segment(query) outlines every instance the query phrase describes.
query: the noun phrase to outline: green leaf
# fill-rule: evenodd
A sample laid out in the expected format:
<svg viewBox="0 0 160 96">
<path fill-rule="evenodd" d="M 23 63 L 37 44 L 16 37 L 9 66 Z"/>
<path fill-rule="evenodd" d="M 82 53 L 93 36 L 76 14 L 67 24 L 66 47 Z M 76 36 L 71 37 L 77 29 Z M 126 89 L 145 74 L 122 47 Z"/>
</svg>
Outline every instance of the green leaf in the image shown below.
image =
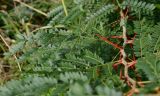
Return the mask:
<svg viewBox="0 0 160 96">
<path fill-rule="evenodd" d="M 94 64 L 104 64 L 104 63 L 103 59 L 99 57 L 96 53 L 92 53 L 91 51 L 86 50 L 85 53 L 85 60 L 86 60 L 91 63 Z"/>
<path fill-rule="evenodd" d="M 160 65 L 160 61 L 159 57 L 153 54 L 147 53 L 149 54 L 146 54 L 144 58 L 138 59 L 138 64 L 137 62 L 136 66 L 138 69 L 142 69 L 145 73 L 149 79 L 149 80 L 154 81 L 160 81 L 160 68 L 159 63 Z"/>
</svg>

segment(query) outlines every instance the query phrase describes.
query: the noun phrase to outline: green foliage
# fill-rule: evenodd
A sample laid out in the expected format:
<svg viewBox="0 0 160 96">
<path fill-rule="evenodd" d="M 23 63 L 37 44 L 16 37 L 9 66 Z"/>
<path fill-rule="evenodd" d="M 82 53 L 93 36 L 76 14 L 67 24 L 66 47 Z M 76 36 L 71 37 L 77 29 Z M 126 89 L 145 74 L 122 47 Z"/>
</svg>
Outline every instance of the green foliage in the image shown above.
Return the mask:
<svg viewBox="0 0 160 96">
<path fill-rule="evenodd" d="M 86 84 L 84 85 L 83 86 L 76 83 L 77 84 L 75 84 L 71 86 L 71 90 L 69 94 L 69 96 L 83 96 L 87 94 L 88 95 L 95 95 L 91 92 L 93 91 L 90 86 Z M 122 96 L 122 93 L 121 92 L 117 92 L 114 90 L 112 90 L 107 87 L 101 86 L 97 86 L 95 89 L 97 93 L 99 96 L 104 96 L 102 95 L 107 96 Z"/>
<path fill-rule="evenodd" d="M 94 89 L 92 89 L 90 85 L 87 83 L 85 83 L 81 85 L 77 83 L 72 83 L 74 84 L 70 85 L 69 89 L 65 86 L 60 85 L 62 84 L 58 84 L 56 79 L 44 77 L 30 77 L 27 79 L 22 80 L 16 81 L 18 80 L 11 81 L 4 86 L 5 87 L 0 87 L 0 95 L 3 96 L 49 96 L 47 95 L 52 96 L 61 95 L 63 94 L 71 96 L 79 96 L 90 95 L 94 95 L 93 90 L 95 90 L 96 90 L 97 94 L 101 96 L 102 95 L 111 96 L 109 95 L 118 96 L 122 96 L 122 94 L 121 92 L 117 92 L 114 90 L 109 89 L 108 87 L 100 86 L 96 86 L 96 88 Z M 67 83 L 65 78 L 63 80 L 61 77 L 60 77 L 63 81 Z M 79 73 L 75 73 L 74 76 L 77 76 L 78 74 Z M 65 94 L 64 90 L 68 90 L 67 94 L 66 92 Z M 68 75 L 64 76 L 66 77 Z M 70 79 L 72 80 L 71 77 Z M 60 88 L 62 89 L 57 89 Z"/>
<path fill-rule="evenodd" d="M 159 22 L 157 25 L 153 25 L 152 23 L 147 23 L 145 19 L 140 22 L 134 22 L 135 27 L 134 31 L 138 33 L 137 36 L 138 39 L 135 40 L 135 44 L 134 48 L 137 55 L 137 57 L 145 55 L 145 53 L 150 52 L 148 53 L 154 54 L 152 53 L 157 53 L 160 47 L 159 34 L 160 36 L 159 32 L 159 28 L 160 26 Z M 145 25 L 143 24 L 146 23 Z M 142 51 L 139 51 L 140 50 Z"/>
<path fill-rule="evenodd" d="M 148 78 L 149 76 L 149 80 L 156 82 L 160 82 L 160 76 L 159 78 L 160 74 L 160 68 L 159 64 L 160 60 L 159 57 L 153 54 L 148 54 L 150 53 L 146 54 L 144 58 L 138 59 L 137 67 L 138 69 L 142 69 L 145 73 L 147 76 Z"/>
<path fill-rule="evenodd" d="M 64 82 L 74 82 L 69 80 L 74 80 L 75 79 L 76 80 L 87 81 L 87 76 L 85 76 L 81 73 L 75 72 L 65 72 L 65 74 L 60 74 L 60 80 L 62 80 Z"/>
<path fill-rule="evenodd" d="M 86 51 L 85 53 L 86 55 L 85 56 L 86 60 L 93 63 L 94 64 L 104 64 L 104 63 L 103 59 L 99 57 L 96 53 L 93 53 L 89 51 Z"/>
<path fill-rule="evenodd" d="M 26 42 L 21 41 L 23 42 L 19 42 L 11 47 L 9 50 L 11 53 L 11 55 L 16 54 L 14 53 L 18 53 L 16 52 L 20 50 L 24 48 L 23 47 L 25 43 Z"/>
<path fill-rule="evenodd" d="M 141 77 L 145 80 L 148 80 L 152 82 L 152 83 L 147 85 L 147 88 L 151 87 L 154 88 L 157 86 L 159 86 L 160 79 L 159 78 L 160 73 L 159 68 L 159 49 L 160 51 L 159 31 L 160 24 L 159 23 L 154 25 L 153 22 L 148 21 L 145 19 L 141 20 L 143 21 L 138 22 L 134 22 L 134 27 L 135 27 L 134 31 L 138 33 L 137 36 L 137 38 L 134 43 L 134 50 L 138 58 L 136 66 L 138 71 L 140 72 L 143 77 Z M 153 89 L 146 89 L 145 92 L 147 91 L 148 92 L 152 90 L 153 92 Z M 144 78 L 148 77 L 147 78 L 147 79 Z"/>
<path fill-rule="evenodd" d="M 3 96 L 40 96 L 38 95 L 45 93 L 43 92 L 47 91 L 54 86 L 56 86 L 54 85 L 58 82 L 54 79 L 45 77 L 44 78 L 38 77 L 30 77 L 25 80 L 17 81 L 19 80 L 14 80 L 10 82 L 7 83 L 6 86 L 0 88 L 0 95 Z"/>
<path fill-rule="evenodd" d="M 120 6 L 110 0 L 64 0 L 67 7 L 68 16 L 64 15 L 64 9 L 62 3 L 49 4 L 45 1 L 42 2 L 48 7 L 44 7 L 42 3 L 38 4 L 37 8 L 42 8 L 42 10 L 47 10 L 47 16 L 47 17 L 40 16 L 45 20 L 40 20 L 36 19 L 28 21 L 28 19 L 22 20 L 25 18 L 16 18 L 16 16 L 11 19 L 15 19 L 18 24 L 19 21 L 29 22 L 34 25 L 35 21 L 39 21 L 43 23 L 38 25 L 43 26 L 37 29 L 28 26 L 29 31 L 27 31 L 26 26 L 22 28 L 20 27 L 15 36 L 16 42 L 6 54 L 6 57 L 15 54 L 18 56 L 18 62 L 20 62 L 23 70 L 18 79 L 19 80 L 12 80 L 3 85 L 0 89 L 0 96 L 83 96 L 87 95 L 110 96 L 121 96 L 130 89 L 126 85 L 117 75 L 118 71 L 113 70 L 112 66 L 118 58 L 119 54 L 117 49 L 115 49 L 105 42 L 101 41 L 96 36 L 97 33 L 107 37 L 121 34 L 120 26 L 115 25 L 113 29 L 112 22 L 114 21 L 118 22 L 119 14 L 117 10 L 121 9 L 129 8 L 129 14 L 131 14 L 131 22 L 128 15 L 129 21 L 127 25 L 128 35 L 132 36 L 135 31 L 137 33 L 135 42 L 134 43 L 134 51 L 136 55 L 137 62 L 136 69 L 141 75 L 145 75 L 144 80 L 150 80 L 154 82 L 155 86 L 159 85 L 160 67 L 159 65 L 160 59 L 159 60 L 160 54 L 160 23 L 155 23 L 152 17 L 148 18 L 146 14 L 154 13 L 155 5 L 141 1 L 135 0 L 125 0 L 124 2 L 120 2 Z M 3 16 L 5 23 L 4 28 L 8 28 L 9 32 L 13 27 L 7 27 L 9 22 L 8 17 Z M 36 0 L 32 2 L 35 7 L 40 1 Z M 122 41 L 115 40 L 111 39 L 114 42 L 118 42 L 121 46 Z M 131 50 L 127 48 L 126 51 L 131 53 Z M 36 13 L 30 12 L 36 14 L 32 16 L 35 18 L 37 17 Z M 131 71 L 129 75 L 134 76 Z M 139 15 L 135 15 L 135 11 Z M 46 9 L 49 8 L 50 12 Z M 49 6 L 55 6 L 50 8 Z M 27 17 L 29 15 L 24 15 Z M 17 27 L 14 28 L 17 30 Z M 22 5 L 18 6 L 21 7 Z"/>
<path fill-rule="evenodd" d="M 155 8 L 154 4 L 147 3 L 142 1 L 134 0 L 125 0 L 122 4 L 122 8 L 125 9 L 127 7 L 129 7 L 131 10 L 136 12 L 137 13 L 141 12 L 146 13 L 148 14 L 152 12 Z"/>
<path fill-rule="evenodd" d="M 56 21 L 57 20 L 64 14 L 63 10 L 62 12 L 60 12 L 55 16 L 51 19 L 48 25 L 53 25 Z"/>
<path fill-rule="evenodd" d="M 87 20 L 94 20 L 92 19 L 96 18 L 102 14 L 105 14 L 103 13 L 108 14 L 109 14 L 114 11 L 115 7 L 115 5 L 113 4 L 109 4 L 105 6 L 100 9 L 93 14 L 88 17 L 87 16 Z"/>
<path fill-rule="evenodd" d="M 54 16 L 60 12 L 63 11 L 63 6 L 57 6 L 59 7 L 55 8 L 49 12 L 47 14 L 49 18 L 53 17 Z"/>
</svg>

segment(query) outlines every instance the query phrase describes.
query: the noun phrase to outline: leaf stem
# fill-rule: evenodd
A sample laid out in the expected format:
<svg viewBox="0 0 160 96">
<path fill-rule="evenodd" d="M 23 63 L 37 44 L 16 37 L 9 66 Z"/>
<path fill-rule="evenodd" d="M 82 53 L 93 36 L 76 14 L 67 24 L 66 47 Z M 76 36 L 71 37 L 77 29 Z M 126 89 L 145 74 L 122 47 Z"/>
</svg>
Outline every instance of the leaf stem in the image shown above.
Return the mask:
<svg viewBox="0 0 160 96">
<path fill-rule="evenodd" d="M 68 14 L 66 6 L 64 0 L 61 0 L 64 10 L 66 16 L 68 16 Z"/>
<path fill-rule="evenodd" d="M 24 3 L 19 0 L 13 0 L 31 9 L 37 12 L 38 13 L 39 13 L 45 16 L 46 17 L 47 17 L 49 16 L 45 13 L 31 6 Z"/>
</svg>

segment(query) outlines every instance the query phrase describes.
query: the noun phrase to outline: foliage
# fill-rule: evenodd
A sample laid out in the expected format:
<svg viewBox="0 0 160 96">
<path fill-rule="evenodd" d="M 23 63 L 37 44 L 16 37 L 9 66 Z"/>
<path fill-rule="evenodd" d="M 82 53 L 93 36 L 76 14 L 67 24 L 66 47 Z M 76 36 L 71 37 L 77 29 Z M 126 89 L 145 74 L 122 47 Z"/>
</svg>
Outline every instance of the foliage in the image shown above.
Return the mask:
<svg viewBox="0 0 160 96">
<path fill-rule="evenodd" d="M 18 59 L 17 61 L 21 63 L 22 72 L 18 72 L 17 80 L 13 80 L 9 81 L 0 87 L 0 96 L 65 96 L 63 95 L 72 96 L 83 96 L 87 95 L 110 96 L 121 96 L 129 91 L 130 87 L 118 76 L 121 70 L 115 70 L 111 67 L 118 59 L 119 54 L 117 49 L 102 41 L 95 34 L 100 34 L 107 37 L 114 35 L 118 35 L 122 34 L 121 29 L 119 26 L 119 11 L 124 10 L 128 8 L 129 13 L 127 27 L 128 35 L 132 36 L 136 31 L 136 38 L 133 46 L 137 61 L 136 68 L 137 73 L 142 77 L 142 81 L 150 81 L 151 83 L 145 85 L 148 87 L 140 88 L 140 93 L 144 94 L 151 91 L 146 88 L 151 86 L 153 91 L 155 92 L 154 88 L 160 86 L 160 58 L 160 23 L 155 18 L 158 13 L 155 13 L 155 5 L 144 1 L 134 0 L 117 0 L 115 0 L 120 2 L 116 2 L 113 0 L 64 0 L 68 14 L 66 15 L 64 10 L 65 8 L 63 4 L 61 4 L 61 0 L 50 1 L 32 0 L 24 0 L 26 4 L 27 4 L 45 12 L 47 16 L 46 17 L 36 11 L 16 2 L 18 5 L 7 13 L 2 13 L 1 19 L 4 23 L 2 27 L 5 32 L 9 34 L 15 34 L 11 37 L 16 40 L 7 53 L 5 51 L 5 58 L 12 58 L 12 55 L 17 55 Z M 136 80 L 136 77 L 132 69 L 128 74 Z M 111 41 L 122 44 L 122 41 L 115 40 L 111 39 Z M 125 50 L 128 52 L 132 52 L 128 46 Z M 15 14 L 18 9 L 19 14 Z M 14 70 L 18 70 L 16 67 Z M 157 1 L 151 3 L 156 3 Z"/>
</svg>

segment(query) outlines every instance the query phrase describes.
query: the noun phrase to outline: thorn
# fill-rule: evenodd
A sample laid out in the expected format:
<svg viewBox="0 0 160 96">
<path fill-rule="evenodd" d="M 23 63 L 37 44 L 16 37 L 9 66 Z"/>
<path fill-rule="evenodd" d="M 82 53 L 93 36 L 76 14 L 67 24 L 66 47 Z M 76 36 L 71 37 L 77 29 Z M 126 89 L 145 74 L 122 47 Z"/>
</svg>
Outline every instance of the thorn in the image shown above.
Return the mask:
<svg viewBox="0 0 160 96">
<path fill-rule="evenodd" d="M 122 47 L 117 44 L 114 43 L 109 40 L 107 40 L 109 39 L 98 34 L 95 35 L 97 36 L 102 40 L 108 43 L 118 49 L 122 49 Z"/>
<path fill-rule="evenodd" d="M 120 39 L 124 37 L 122 36 L 112 36 L 109 38 L 116 38 Z"/>
<path fill-rule="evenodd" d="M 115 61 L 118 62 L 112 65 L 115 70 L 117 70 L 118 65 L 122 64 L 122 60 Z"/>
<path fill-rule="evenodd" d="M 134 66 L 137 62 L 136 60 L 133 61 L 128 63 L 128 67 L 130 67 Z"/>
</svg>

